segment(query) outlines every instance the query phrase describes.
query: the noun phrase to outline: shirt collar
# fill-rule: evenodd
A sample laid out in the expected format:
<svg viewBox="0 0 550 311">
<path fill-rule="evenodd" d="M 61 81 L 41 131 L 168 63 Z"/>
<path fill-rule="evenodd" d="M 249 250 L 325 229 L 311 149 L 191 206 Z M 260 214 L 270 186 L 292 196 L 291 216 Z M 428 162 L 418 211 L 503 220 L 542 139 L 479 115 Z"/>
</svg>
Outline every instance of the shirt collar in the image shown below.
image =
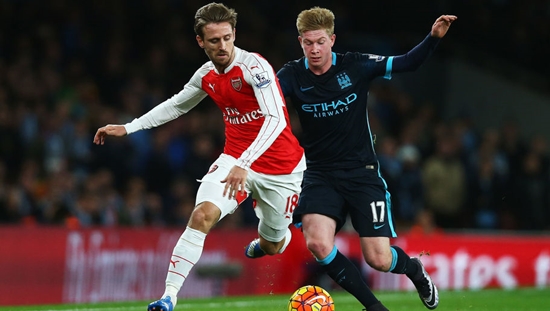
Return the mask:
<svg viewBox="0 0 550 311">
<path fill-rule="evenodd" d="M 332 52 L 332 64 L 333 66 L 336 65 L 336 56 L 335 52 Z M 309 69 L 308 60 L 308 59 L 306 56 L 304 59 L 304 64 L 306 69 Z"/>
</svg>

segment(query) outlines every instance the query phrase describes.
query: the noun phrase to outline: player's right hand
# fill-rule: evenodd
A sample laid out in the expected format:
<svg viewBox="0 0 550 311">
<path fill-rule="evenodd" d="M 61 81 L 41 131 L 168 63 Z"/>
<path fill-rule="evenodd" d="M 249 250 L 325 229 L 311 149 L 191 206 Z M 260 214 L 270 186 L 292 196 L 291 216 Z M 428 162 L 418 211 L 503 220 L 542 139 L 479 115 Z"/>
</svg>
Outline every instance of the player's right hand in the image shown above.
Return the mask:
<svg viewBox="0 0 550 311">
<path fill-rule="evenodd" d="M 125 127 L 122 125 L 112 125 L 110 124 L 105 126 L 98 129 L 94 137 L 93 142 L 94 143 L 98 145 L 103 145 L 105 140 L 106 135 L 107 136 L 125 136 L 127 133 Z"/>
</svg>

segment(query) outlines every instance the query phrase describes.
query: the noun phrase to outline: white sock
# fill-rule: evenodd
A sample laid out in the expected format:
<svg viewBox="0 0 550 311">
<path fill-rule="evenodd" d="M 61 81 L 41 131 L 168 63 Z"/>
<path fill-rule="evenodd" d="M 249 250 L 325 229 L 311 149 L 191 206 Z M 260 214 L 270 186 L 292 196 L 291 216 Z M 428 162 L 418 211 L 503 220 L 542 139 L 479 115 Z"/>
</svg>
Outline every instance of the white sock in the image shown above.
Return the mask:
<svg viewBox="0 0 550 311">
<path fill-rule="evenodd" d="M 177 300 L 177 295 L 190 271 L 200 258 L 202 253 L 206 234 L 194 229 L 187 227 L 181 236 L 174 248 L 171 258 L 166 279 L 166 285 L 165 292 L 162 297 L 170 296 L 175 307 Z"/>
<path fill-rule="evenodd" d="M 278 253 L 280 254 L 283 253 L 289 244 L 292 238 L 292 234 L 290 229 L 287 229 L 286 233 L 285 234 L 285 241 L 283 245 L 279 251 Z"/>
</svg>

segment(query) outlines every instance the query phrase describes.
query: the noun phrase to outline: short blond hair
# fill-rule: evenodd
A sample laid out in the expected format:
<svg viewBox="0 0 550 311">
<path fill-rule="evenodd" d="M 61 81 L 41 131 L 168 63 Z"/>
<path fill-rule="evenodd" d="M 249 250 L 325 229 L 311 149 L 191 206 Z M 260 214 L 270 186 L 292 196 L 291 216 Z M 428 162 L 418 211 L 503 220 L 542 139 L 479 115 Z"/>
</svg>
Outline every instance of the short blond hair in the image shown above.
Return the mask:
<svg viewBox="0 0 550 311">
<path fill-rule="evenodd" d="M 317 6 L 310 9 L 301 11 L 297 18 L 296 25 L 299 35 L 303 35 L 303 33 L 307 31 L 318 30 L 325 30 L 329 36 L 334 34 L 334 23 L 335 17 L 334 13 L 330 10 L 325 8 L 317 7 Z"/>
</svg>

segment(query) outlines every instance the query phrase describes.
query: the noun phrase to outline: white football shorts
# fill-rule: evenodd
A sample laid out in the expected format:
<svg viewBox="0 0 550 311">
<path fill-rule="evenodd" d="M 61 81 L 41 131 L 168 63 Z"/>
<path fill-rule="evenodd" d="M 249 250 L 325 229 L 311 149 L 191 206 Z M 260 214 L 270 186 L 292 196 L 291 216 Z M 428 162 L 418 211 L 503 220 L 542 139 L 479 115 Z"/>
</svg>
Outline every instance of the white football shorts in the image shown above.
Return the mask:
<svg viewBox="0 0 550 311">
<path fill-rule="evenodd" d="M 267 240 L 272 242 L 276 242 L 280 241 L 284 238 L 286 231 L 292 220 L 292 214 L 297 205 L 300 192 L 303 173 L 302 171 L 284 175 L 270 175 L 262 174 L 249 170 L 245 186 L 245 190 L 248 195 L 252 197 L 254 204 L 254 210 L 256 215 L 260 221 L 258 230 L 259 234 Z M 219 208 L 221 212 L 220 220 L 227 215 L 234 212 L 238 207 L 238 203 L 236 199 L 229 199 L 223 196 L 225 184 L 220 182 L 227 176 L 230 170 L 237 163 L 236 159 L 226 154 L 222 154 L 211 166 L 208 173 L 200 180 L 201 184 L 197 192 L 195 206 L 206 201 L 211 202 Z"/>
</svg>

